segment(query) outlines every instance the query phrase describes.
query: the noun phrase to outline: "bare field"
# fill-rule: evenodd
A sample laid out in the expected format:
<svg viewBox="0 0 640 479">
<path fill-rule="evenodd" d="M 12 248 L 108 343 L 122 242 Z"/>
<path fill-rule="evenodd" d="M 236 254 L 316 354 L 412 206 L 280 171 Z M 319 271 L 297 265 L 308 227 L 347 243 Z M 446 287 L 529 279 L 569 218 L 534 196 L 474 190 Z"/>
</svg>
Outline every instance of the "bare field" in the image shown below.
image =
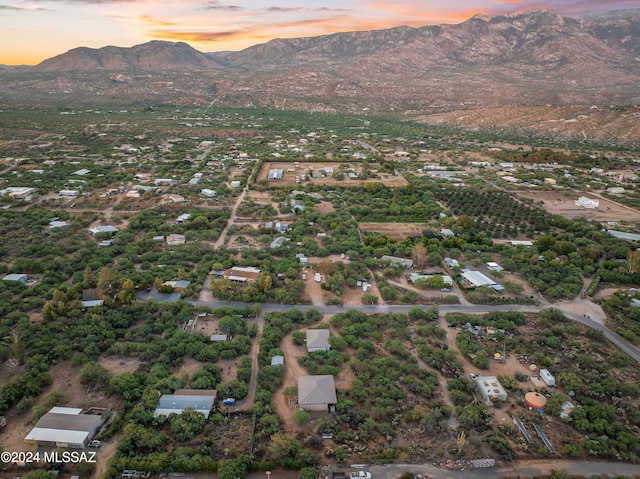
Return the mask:
<svg viewBox="0 0 640 479">
<path fill-rule="evenodd" d="M 282 180 L 272 180 L 268 181 L 269 185 L 274 187 L 285 186 L 289 187 L 301 184 L 311 183 L 324 185 L 357 186 L 367 182 L 373 181 L 381 183 L 391 187 L 406 186 L 408 183 L 403 177 L 389 174 L 381 174 L 379 178 L 356 179 L 350 179 L 345 175 L 345 180 L 336 180 L 329 175 L 321 178 L 312 178 L 308 175 L 310 171 L 318 172 L 322 169 L 327 168 L 332 168 L 337 171 L 341 165 L 345 165 L 344 163 L 330 162 L 298 162 L 298 167 L 292 162 L 270 162 L 263 165 L 262 169 L 258 175 L 257 181 L 266 180 L 270 169 L 279 169 L 283 170 L 283 176 Z M 299 183 L 296 182 L 296 177 L 300 177 L 305 174 L 307 179 Z M 354 164 L 353 170 L 359 171 L 361 166 Z"/>
<path fill-rule="evenodd" d="M 423 230 L 427 228 L 424 223 L 359 223 L 359 227 L 361 231 L 369 233 L 378 233 L 396 240 L 401 241 L 408 237 L 417 236 L 421 236 Z"/>
<path fill-rule="evenodd" d="M 619 204 L 593 193 L 567 192 L 542 191 L 528 192 L 523 192 L 517 191 L 516 194 L 521 197 L 530 198 L 536 201 L 543 201 L 545 210 L 552 214 L 556 214 L 571 218 L 584 218 L 601 222 L 625 222 L 633 224 L 640 224 L 640 212 L 632 208 Z M 575 202 L 580 196 L 585 196 L 599 200 L 599 208 L 589 209 L 576 205 Z"/>
</svg>

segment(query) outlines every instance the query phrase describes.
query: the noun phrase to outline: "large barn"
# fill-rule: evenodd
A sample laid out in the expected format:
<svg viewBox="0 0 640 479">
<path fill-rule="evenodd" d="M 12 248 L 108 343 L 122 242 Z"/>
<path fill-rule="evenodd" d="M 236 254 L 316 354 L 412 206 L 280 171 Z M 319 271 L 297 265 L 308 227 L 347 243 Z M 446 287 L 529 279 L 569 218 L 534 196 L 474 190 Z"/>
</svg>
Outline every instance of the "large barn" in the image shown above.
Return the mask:
<svg viewBox="0 0 640 479">
<path fill-rule="evenodd" d="M 101 415 L 87 414 L 82 414 L 82 409 L 76 408 L 58 407 L 54 407 L 39 420 L 36 425 L 25 438 L 25 441 L 32 441 L 41 446 L 59 447 L 80 448 L 84 448 L 95 435 L 103 423 L 103 419 Z"/>
</svg>

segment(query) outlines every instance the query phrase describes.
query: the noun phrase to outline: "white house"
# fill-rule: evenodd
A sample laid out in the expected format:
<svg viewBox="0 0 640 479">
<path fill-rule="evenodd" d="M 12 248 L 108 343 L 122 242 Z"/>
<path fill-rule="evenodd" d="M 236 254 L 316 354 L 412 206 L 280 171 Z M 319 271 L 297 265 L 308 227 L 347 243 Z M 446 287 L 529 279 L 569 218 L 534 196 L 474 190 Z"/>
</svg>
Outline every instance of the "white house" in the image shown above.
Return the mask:
<svg viewBox="0 0 640 479">
<path fill-rule="evenodd" d="M 476 383 L 479 392 L 483 399 L 487 403 L 494 403 L 498 401 L 506 401 L 507 397 L 507 392 L 495 376 L 490 376 L 472 375 L 471 378 Z"/>
<path fill-rule="evenodd" d="M 160 397 L 159 403 L 154 412 L 154 417 L 161 416 L 168 416 L 171 414 L 180 414 L 187 409 L 191 409 L 203 415 L 208 418 L 214 403 L 216 396 L 216 391 L 210 390 L 183 389 L 177 390 L 172 394 L 165 394 Z"/>
<path fill-rule="evenodd" d="M 590 209 L 594 209 L 599 207 L 599 200 L 597 199 L 593 199 L 583 196 L 579 198 L 575 201 L 575 205 Z"/>
<path fill-rule="evenodd" d="M 113 226 L 109 225 L 104 225 L 106 226 L 98 226 L 90 228 L 90 232 L 94 235 L 98 234 L 99 233 L 115 233 L 119 231 L 119 229 Z"/>
<path fill-rule="evenodd" d="M 73 197 L 81 195 L 79 190 L 71 190 L 65 189 L 59 191 L 59 196 L 64 197 Z"/>
<path fill-rule="evenodd" d="M 9 187 L 0 191 L 0 196 L 8 196 L 15 199 L 25 199 L 29 197 L 32 193 L 36 191 L 35 188 L 25 187 Z"/>
</svg>

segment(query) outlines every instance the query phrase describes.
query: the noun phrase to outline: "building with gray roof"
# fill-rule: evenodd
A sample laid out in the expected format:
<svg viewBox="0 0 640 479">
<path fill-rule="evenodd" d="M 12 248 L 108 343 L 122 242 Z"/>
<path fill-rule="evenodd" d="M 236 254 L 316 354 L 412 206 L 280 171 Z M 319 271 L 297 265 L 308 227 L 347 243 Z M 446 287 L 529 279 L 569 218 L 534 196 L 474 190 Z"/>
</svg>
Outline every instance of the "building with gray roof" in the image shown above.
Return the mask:
<svg viewBox="0 0 640 479">
<path fill-rule="evenodd" d="M 183 389 L 177 390 L 172 394 L 165 394 L 160 397 L 159 403 L 154 412 L 154 417 L 161 416 L 167 416 L 171 414 L 180 414 L 187 409 L 191 409 L 202 414 L 208 419 L 216 397 L 216 391 L 212 390 L 199 390 Z"/>
</svg>

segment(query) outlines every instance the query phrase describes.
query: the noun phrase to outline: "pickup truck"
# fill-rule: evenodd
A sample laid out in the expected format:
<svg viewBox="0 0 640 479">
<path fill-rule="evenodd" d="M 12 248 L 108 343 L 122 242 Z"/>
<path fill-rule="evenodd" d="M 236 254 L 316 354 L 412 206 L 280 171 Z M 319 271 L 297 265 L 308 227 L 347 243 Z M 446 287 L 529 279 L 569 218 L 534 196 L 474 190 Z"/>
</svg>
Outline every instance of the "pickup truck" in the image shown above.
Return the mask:
<svg viewBox="0 0 640 479">
<path fill-rule="evenodd" d="M 371 473 L 366 471 L 355 471 L 350 473 L 350 478 L 353 479 L 371 479 Z"/>
</svg>

